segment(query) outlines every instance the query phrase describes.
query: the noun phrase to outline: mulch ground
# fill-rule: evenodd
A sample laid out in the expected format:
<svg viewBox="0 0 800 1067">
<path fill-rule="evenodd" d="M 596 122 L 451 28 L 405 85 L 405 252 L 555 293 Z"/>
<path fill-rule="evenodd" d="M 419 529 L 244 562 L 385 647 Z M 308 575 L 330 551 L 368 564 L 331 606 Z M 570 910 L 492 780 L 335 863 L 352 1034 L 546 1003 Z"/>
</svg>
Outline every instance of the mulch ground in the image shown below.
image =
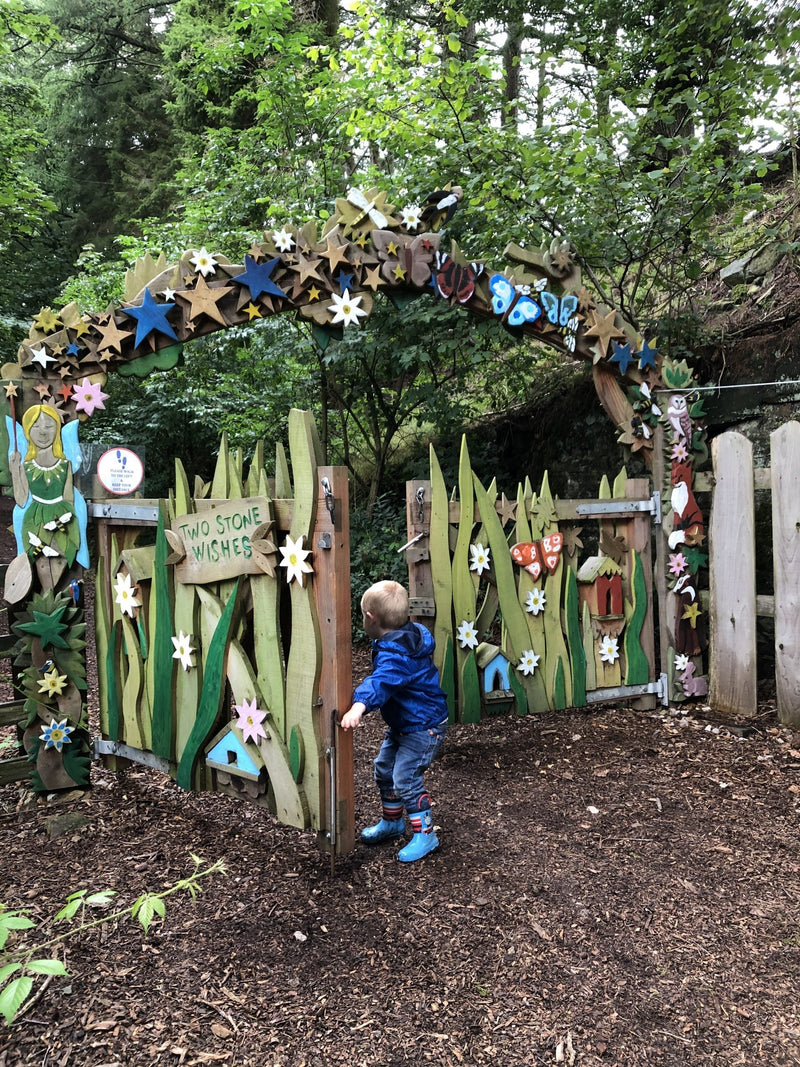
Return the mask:
<svg viewBox="0 0 800 1067">
<path fill-rule="evenodd" d="M 0 789 L 0 899 L 40 920 L 42 937 L 52 930 L 52 913 L 79 888 L 115 889 L 122 904 L 166 887 L 192 870 L 191 852 L 210 862 L 223 858 L 228 872 L 210 877 L 197 899 L 175 894 L 147 937 L 132 920 L 98 926 L 65 942 L 60 950 L 71 977 L 54 979 L 16 1024 L 0 1028 L 0 1067 L 102 1067 L 215 1063 L 235 1067 L 293 1067 L 435 1065 L 800 1065 L 800 738 L 774 724 L 768 709 L 745 736 L 696 715 L 594 709 L 521 719 L 511 717 L 451 729 L 444 758 L 429 775 L 442 848 L 419 864 L 398 864 L 395 844 L 370 850 L 363 846 L 337 861 L 334 876 L 311 835 L 279 826 L 268 814 L 220 795 L 188 795 L 154 772 L 136 768 L 117 777 L 99 768 L 90 795 L 54 808 L 20 806 L 16 787 Z M 356 813 L 361 826 L 377 814 L 369 766 L 380 739 L 379 722 L 371 721 L 356 733 Z"/>
</svg>

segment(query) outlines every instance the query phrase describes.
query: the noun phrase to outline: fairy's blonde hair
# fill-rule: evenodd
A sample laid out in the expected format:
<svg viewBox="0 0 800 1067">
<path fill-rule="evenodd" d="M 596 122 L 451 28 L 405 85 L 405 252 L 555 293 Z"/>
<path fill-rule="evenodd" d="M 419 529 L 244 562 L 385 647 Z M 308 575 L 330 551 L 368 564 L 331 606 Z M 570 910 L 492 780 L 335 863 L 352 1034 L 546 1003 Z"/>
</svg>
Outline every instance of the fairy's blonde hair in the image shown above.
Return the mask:
<svg viewBox="0 0 800 1067">
<path fill-rule="evenodd" d="M 22 425 L 28 444 L 25 460 L 35 460 L 38 453 L 36 446 L 30 437 L 31 428 L 41 415 L 46 415 L 56 423 L 56 435 L 52 447 L 54 457 L 58 459 L 65 459 L 61 437 L 61 416 L 55 408 L 47 404 L 33 405 L 25 411 L 22 417 Z"/>
</svg>

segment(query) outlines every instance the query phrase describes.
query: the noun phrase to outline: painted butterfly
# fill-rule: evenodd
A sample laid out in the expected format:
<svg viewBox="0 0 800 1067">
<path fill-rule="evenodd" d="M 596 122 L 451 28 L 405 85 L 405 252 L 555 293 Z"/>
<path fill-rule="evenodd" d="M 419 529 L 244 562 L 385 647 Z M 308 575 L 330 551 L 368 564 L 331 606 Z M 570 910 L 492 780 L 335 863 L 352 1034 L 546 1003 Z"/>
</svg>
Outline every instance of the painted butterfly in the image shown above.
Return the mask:
<svg viewBox="0 0 800 1067">
<path fill-rule="evenodd" d="M 544 291 L 539 295 L 550 323 L 564 328 L 570 325 L 570 321 L 577 311 L 578 307 L 578 298 L 574 295 L 568 295 L 559 298 L 548 291 Z"/>
<path fill-rule="evenodd" d="M 434 282 L 440 294 L 446 298 L 455 300 L 460 303 L 466 303 L 473 296 L 477 279 L 483 271 L 483 265 L 475 262 L 463 265 L 456 263 L 449 255 L 436 252 L 437 269 L 434 275 Z"/>
<path fill-rule="evenodd" d="M 514 327 L 522 326 L 526 322 L 534 322 L 540 317 L 542 313 L 538 303 L 525 293 L 518 290 L 501 274 L 497 273 L 492 276 L 489 282 L 490 289 L 492 293 L 492 306 L 496 315 L 506 318 L 508 325 Z"/>
<path fill-rule="evenodd" d="M 545 568 L 551 576 L 556 572 L 564 542 L 563 534 L 557 532 L 543 537 L 540 541 L 516 543 L 511 549 L 512 559 L 530 573 L 535 581 L 541 576 Z"/>
</svg>

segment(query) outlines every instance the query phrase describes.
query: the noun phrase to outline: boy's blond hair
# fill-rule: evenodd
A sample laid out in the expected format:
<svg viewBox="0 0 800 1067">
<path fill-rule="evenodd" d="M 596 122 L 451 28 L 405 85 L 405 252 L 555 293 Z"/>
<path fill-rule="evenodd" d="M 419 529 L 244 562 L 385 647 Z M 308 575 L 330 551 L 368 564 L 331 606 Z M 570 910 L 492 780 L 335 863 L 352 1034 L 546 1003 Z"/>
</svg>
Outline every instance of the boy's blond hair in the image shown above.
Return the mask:
<svg viewBox="0 0 800 1067">
<path fill-rule="evenodd" d="M 389 630 L 400 629 L 409 619 L 409 600 L 407 591 L 404 587 L 395 581 L 386 580 L 375 583 L 366 590 L 361 599 L 361 609 L 363 613 L 370 612 L 382 629 Z"/>
</svg>

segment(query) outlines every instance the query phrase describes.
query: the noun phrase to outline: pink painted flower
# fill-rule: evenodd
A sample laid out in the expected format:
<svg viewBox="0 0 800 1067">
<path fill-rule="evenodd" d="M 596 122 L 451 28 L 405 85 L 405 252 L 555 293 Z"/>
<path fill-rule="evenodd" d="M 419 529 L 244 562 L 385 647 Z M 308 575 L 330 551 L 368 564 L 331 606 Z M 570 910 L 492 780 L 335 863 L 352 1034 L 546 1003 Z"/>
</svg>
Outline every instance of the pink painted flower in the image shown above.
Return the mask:
<svg viewBox="0 0 800 1067">
<path fill-rule="evenodd" d="M 686 558 L 682 552 L 671 554 L 669 560 L 669 570 L 673 575 L 677 577 L 683 573 L 687 566 L 687 562 Z"/>
<path fill-rule="evenodd" d="M 250 741 L 257 742 L 259 738 L 266 738 L 266 731 L 262 725 L 267 713 L 256 708 L 256 699 L 249 701 L 245 699 L 241 705 L 233 705 L 238 715 L 236 726 L 243 731 L 245 742 Z"/>
<path fill-rule="evenodd" d="M 104 409 L 104 400 L 108 398 L 108 394 L 103 393 L 100 383 L 93 383 L 86 376 L 80 384 L 73 386 L 73 398 L 75 402 L 76 411 L 83 411 L 90 417 L 96 409 Z"/>
<path fill-rule="evenodd" d="M 683 462 L 688 459 L 688 450 L 685 443 L 682 441 L 678 441 L 673 445 L 671 453 L 671 459 L 676 462 Z"/>
</svg>

